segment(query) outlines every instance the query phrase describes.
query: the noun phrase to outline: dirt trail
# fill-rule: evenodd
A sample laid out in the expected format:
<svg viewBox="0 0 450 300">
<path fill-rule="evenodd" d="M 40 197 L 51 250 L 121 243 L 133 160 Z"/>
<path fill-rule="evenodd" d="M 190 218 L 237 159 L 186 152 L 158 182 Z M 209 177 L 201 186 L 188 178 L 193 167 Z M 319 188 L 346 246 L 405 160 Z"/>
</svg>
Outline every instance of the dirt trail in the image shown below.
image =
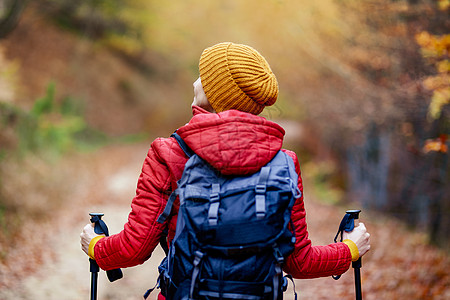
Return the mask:
<svg viewBox="0 0 450 300">
<path fill-rule="evenodd" d="M 48 250 L 44 256 L 44 263 L 36 272 L 22 277 L 18 283 L 9 289 L 0 290 L 0 299 L 88 299 L 90 276 L 88 259 L 80 249 L 79 242 L 79 234 L 82 228 L 88 221 L 88 212 L 93 211 L 105 212 L 105 218 L 111 233 L 119 232 L 126 221 L 141 166 L 147 151 L 147 145 L 117 146 L 86 158 L 74 166 L 74 175 L 73 180 L 76 187 L 64 208 L 51 225 L 53 232 L 50 243 L 43 251 Z M 408 232 L 396 222 L 365 212 L 362 217 L 372 235 L 372 251 L 364 258 L 362 271 L 365 299 L 450 299 L 449 258 L 437 250 L 423 244 L 423 236 Z M 142 294 L 156 282 L 157 266 L 164 255 L 159 248 L 144 265 L 123 270 L 124 278 L 114 283 L 109 283 L 103 270 L 99 276 L 99 300 L 110 299 L 142 299 Z M 326 244 L 331 242 L 345 209 L 317 203 L 308 193 L 308 188 L 306 184 L 305 193 L 310 237 L 315 245 Z M 354 299 L 353 274 L 350 270 L 338 281 L 328 278 L 295 281 L 299 299 Z M 292 286 L 290 286 L 285 298 L 293 299 Z M 149 299 L 156 299 L 157 292 L 154 292 Z M 50 230 L 48 226 L 41 230 Z"/>
</svg>

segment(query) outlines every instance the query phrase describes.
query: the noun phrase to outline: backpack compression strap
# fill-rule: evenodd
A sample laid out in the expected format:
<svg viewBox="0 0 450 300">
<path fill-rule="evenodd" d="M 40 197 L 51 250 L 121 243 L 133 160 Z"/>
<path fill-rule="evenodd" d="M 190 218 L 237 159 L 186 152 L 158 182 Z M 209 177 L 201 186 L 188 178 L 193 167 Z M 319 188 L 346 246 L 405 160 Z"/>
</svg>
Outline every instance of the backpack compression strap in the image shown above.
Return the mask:
<svg viewBox="0 0 450 300">
<path fill-rule="evenodd" d="M 191 283 L 190 287 L 189 300 L 194 300 L 194 296 L 193 298 L 195 288 L 195 284 L 200 273 L 200 264 L 203 258 L 204 255 L 205 254 L 200 251 L 196 251 L 195 254 L 195 258 L 193 263 L 194 269 L 192 273 Z"/>
<path fill-rule="evenodd" d="M 257 219 L 259 220 L 264 219 L 266 213 L 265 202 L 266 198 L 265 198 L 267 183 L 269 177 L 270 171 L 270 166 L 266 166 L 261 169 L 258 183 L 255 188 L 256 195 L 255 197 L 256 211 Z"/>
</svg>

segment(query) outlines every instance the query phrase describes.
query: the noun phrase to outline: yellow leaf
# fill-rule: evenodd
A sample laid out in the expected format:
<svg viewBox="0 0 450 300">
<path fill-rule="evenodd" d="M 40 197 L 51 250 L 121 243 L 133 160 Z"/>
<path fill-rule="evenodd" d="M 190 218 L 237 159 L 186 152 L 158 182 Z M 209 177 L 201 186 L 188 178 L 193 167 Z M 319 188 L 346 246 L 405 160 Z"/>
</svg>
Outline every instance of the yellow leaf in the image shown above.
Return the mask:
<svg viewBox="0 0 450 300">
<path fill-rule="evenodd" d="M 429 113 L 431 117 L 431 118 L 435 119 L 439 118 L 441 111 L 443 106 L 446 105 L 450 103 L 450 88 L 444 88 L 442 89 L 438 89 L 434 91 L 429 108 Z"/>
<path fill-rule="evenodd" d="M 437 69 L 439 73 L 443 73 L 450 72 L 450 60 L 446 59 L 443 60 L 437 63 Z"/>
<path fill-rule="evenodd" d="M 450 0 L 439 0 L 438 5 L 440 10 L 444 11 L 445 10 L 449 9 L 450 5 Z"/>
<path fill-rule="evenodd" d="M 424 31 L 423 31 L 419 33 L 415 36 L 417 43 L 422 47 L 426 47 L 429 43 L 430 45 L 431 40 L 431 36 L 428 32 Z"/>
<path fill-rule="evenodd" d="M 446 74 L 447 73 L 443 73 L 434 76 L 430 76 L 426 78 L 423 82 L 424 86 L 429 90 L 433 91 L 439 89 L 444 89 L 450 87 L 450 75 Z"/>
<path fill-rule="evenodd" d="M 447 136 L 443 135 L 441 135 L 441 136 L 435 139 L 429 139 L 425 141 L 425 146 L 424 144 L 423 150 L 425 153 L 434 152 L 438 152 L 447 153 L 448 149 L 448 147 L 446 144 Z"/>
</svg>

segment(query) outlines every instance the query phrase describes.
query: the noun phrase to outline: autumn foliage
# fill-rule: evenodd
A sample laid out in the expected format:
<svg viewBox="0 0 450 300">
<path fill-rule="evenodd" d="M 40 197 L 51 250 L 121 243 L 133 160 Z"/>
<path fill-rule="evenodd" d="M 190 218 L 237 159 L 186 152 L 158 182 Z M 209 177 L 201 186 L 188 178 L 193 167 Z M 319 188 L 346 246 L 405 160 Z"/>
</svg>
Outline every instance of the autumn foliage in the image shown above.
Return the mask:
<svg viewBox="0 0 450 300">
<path fill-rule="evenodd" d="M 441 36 L 432 35 L 425 31 L 416 35 L 416 39 L 421 48 L 422 54 L 427 61 L 435 67 L 436 74 L 428 77 L 424 80 L 424 86 L 428 89 L 434 92 L 429 107 L 429 114 L 434 119 L 438 119 L 444 106 L 450 104 L 450 34 L 446 34 Z"/>
</svg>

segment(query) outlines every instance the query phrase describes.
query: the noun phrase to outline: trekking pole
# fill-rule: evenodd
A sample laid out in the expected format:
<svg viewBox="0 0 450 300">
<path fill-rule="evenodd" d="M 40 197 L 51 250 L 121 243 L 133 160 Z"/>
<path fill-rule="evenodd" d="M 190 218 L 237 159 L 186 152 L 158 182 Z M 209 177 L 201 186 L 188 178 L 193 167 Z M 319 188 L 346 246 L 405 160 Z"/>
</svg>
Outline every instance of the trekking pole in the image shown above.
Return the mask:
<svg viewBox="0 0 450 300">
<path fill-rule="evenodd" d="M 99 267 L 95 261 L 95 260 L 89 258 L 90 264 L 91 279 L 90 298 L 92 300 L 96 300 L 97 298 L 97 287 L 98 277 Z"/>
<path fill-rule="evenodd" d="M 334 239 L 335 244 L 339 235 L 341 235 L 340 240 L 342 242 L 343 231 L 349 232 L 353 230 L 355 227 L 359 226 L 359 215 L 362 210 L 347 210 L 345 215 L 341 222 L 337 233 Z M 361 279 L 360 271 L 362 264 L 361 257 L 356 261 L 351 263 L 354 270 L 355 282 L 355 292 L 356 300 L 362 300 L 362 296 Z M 340 279 L 340 274 L 336 276 L 331 276 L 336 280 Z"/>
<path fill-rule="evenodd" d="M 97 298 L 98 274 L 100 269 L 98 265 L 94 259 L 89 258 L 90 263 L 91 281 L 91 287 L 90 300 L 96 300 Z M 109 232 L 105 222 L 101 218 L 105 215 L 102 213 L 90 213 L 91 219 L 90 218 L 91 223 L 94 223 L 94 232 L 97 234 L 104 234 L 105 236 L 109 236 Z M 106 271 L 109 281 L 112 282 L 119 279 L 123 277 L 121 269 L 115 269 L 113 270 Z"/>
<path fill-rule="evenodd" d="M 362 300 L 361 279 L 360 270 L 362 266 L 361 256 L 357 261 L 351 263 L 354 270 L 355 282 L 355 292 L 356 300 Z M 362 210 L 350 210 L 345 213 L 352 215 L 351 216 L 351 217 L 354 221 L 354 227 L 360 226 L 359 225 L 359 214 Z"/>
</svg>

